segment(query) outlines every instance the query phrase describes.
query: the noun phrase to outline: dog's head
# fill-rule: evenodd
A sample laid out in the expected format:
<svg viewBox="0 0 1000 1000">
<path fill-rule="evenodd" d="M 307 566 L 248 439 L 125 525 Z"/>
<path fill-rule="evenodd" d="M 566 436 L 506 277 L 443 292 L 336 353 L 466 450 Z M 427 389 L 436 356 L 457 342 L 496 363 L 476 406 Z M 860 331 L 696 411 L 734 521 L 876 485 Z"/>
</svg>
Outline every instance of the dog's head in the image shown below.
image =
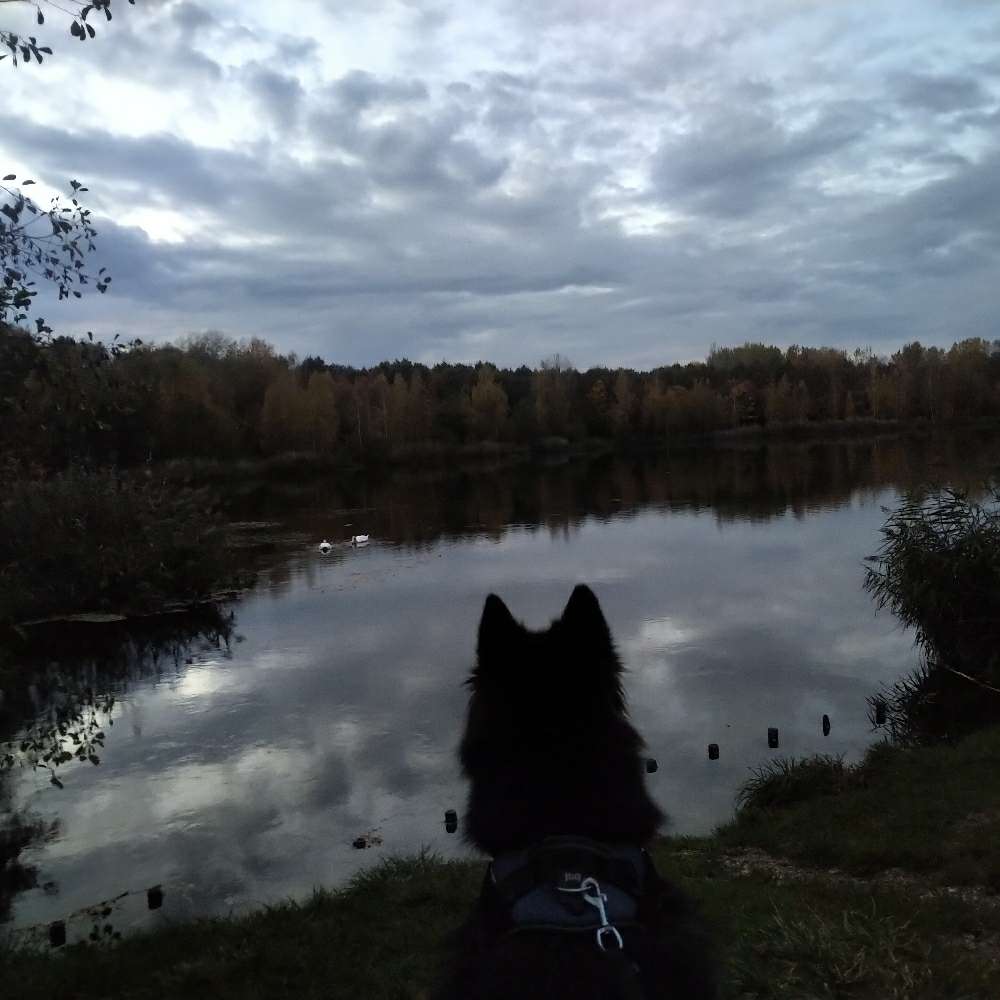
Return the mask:
<svg viewBox="0 0 1000 1000">
<path fill-rule="evenodd" d="M 478 632 L 477 662 L 469 681 L 473 694 L 473 703 L 495 715 L 503 714 L 523 738 L 538 741 L 555 729 L 568 735 L 579 729 L 559 722 L 570 714 L 580 722 L 622 716 L 626 709 L 620 680 L 622 668 L 614 649 L 610 632 L 596 597 L 585 584 L 575 587 L 562 615 L 544 631 L 532 632 L 515 620 L 502 600 L 492 593 L 486 600 Z M 503 734 L 512 735 L 508 727 Z"/>
<path fill-rule="evenodd" d="M 561 616 L 544 631 L 532 632 L 515 620 L 500 597 L 491 594 L 486 600 L 478 634 L 477 661 L 469 681 L 472 692 L 460 755 L 465 774 L 471 781 L 467 834 L 474 843 L 488 851 L 524 846 L 544 836 L 562 834 L 590 835 L 599 839 L 644 842 L 663 818 L 644 790 L 640 752 L 643 743 L 627 717 L 621 681 L 622 668 L 598 600 L 588 586 L 576 586 Z"/>
</svg>

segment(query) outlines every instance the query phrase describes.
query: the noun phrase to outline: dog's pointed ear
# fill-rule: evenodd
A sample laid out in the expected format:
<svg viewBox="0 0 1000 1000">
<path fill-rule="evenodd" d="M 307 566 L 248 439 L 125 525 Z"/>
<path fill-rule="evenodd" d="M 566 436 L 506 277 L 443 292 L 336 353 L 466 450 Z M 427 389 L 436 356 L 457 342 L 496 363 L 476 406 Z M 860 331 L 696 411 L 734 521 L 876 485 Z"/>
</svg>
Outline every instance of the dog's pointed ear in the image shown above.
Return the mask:
<svg viewBox="0 0 1000 1000">
<path fill-rule="evenodd" d="M 562 624 L 575 636 L 587 642 L 599 642 L 603 645 L 611 646 L 610 632 L 597 598 L 591 589 L 585 585 L 581 584 L 575 587 L 561 617 Z"/>
<path fill-rule="evenodd" d="M 505 649 L 510 638 L 516 632 L 518 625 L 506 605 L 497 595 L 491 593 L 486 599 L 478 631 L 477 653 L 481 664 L 493 654 Z"/>
</svg>

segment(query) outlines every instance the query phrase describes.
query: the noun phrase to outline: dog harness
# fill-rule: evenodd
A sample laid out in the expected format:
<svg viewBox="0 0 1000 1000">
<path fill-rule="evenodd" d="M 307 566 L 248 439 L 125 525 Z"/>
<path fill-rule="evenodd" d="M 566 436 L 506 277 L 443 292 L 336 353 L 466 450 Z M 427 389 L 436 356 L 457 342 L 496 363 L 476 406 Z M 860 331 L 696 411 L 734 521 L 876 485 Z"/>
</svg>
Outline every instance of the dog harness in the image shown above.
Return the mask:
<svg viewBox="0 0 1000 1000">
<path fill-rule="evenodd" d="M 500 925 L 507 934 L 535 931 L 589 935 L 615 968 L 620 1000 L 640 1000 L 643 996 L 637 968 L 629 956 L 628 938 L 641 930 L 640 903 L 647 886 L 659 879 L 651 860 L 645 851 L 632 845 L 609 845 L 585 838 L 561 836 L 547 838 L 529 849 L 499 854 L 489 866 L 483 890 L 485 903 L 500 916 Z"/>
</svg>

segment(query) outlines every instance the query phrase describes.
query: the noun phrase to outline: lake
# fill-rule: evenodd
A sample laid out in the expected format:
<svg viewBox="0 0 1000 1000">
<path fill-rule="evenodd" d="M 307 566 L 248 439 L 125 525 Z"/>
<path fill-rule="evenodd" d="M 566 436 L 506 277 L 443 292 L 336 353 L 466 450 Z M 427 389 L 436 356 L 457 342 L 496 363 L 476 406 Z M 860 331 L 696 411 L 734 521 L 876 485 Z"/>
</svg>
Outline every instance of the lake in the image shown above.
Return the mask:
<svg viewBox="0 0 1000 1000">
<path fill-rule="evenodd" d="M 876 737 L 867 720 L 866 697 L 916 665 L 912 639 L 863 592 L 864 558 L 878 549 L 884 507 L 930 480 L 976 489 L 1000 463 L 997 435 L 967 433 L 955 436 L 801 443 L 755 443 L 637 458 L 605 457 L 460 470 L 430 469 L 363 481 L 247 484 L 229 498 L 237 536 L 260 577 L 257 587 L 209 622 L 173 622 L 46 651 L 31 668 L 38 711 L 52 703 L 52 676 L 71 675 L 116 702 L 99 720 L 108 737 L 98 765 L 72 763 L 60 768 L 61 790 L 41 771 L 20 771 L 8 778 L 7 805 L 56 826 L 21 858 L 37 869 L 37 884 L 8 900 L 12 927 L 45 923 L 129 890 L 108 919 L 121 929 L 190 915 L 227 913 L 339 884 L 388 853 L 429 849 L 448 856 L 468 854 L 459 835 L 445 832 L 444 810 L 464 808 L 464 787 L 455 761 L 478 620 L 486 594 L 496 591 L 528 626 L 541 628 L 560 613 L 575 582 L 589 582 L 601 601 L 624 663 L 631 714 L 659 765 L 648 784 L 678 833 L 705 833 L 731 815 L 735 791 L 753 768 L 771 759 L 766 729 L 778 726 L 783 754 L 835 753 L 855 760 Z M 144 889 L 158 883 L 165 889 L 164 907 L 147 912 Z M 359 531 L 372 535 L 368 547 L 352 548 L 346 539 Z M 83 915 L 70 924 L 71 939 L 91 929 Z M 706 744 L 719 743 L 720 759 L 709 761 Z M 323 537 L 336 544 L 327 556 L 317 550 Z"/>
</svg>

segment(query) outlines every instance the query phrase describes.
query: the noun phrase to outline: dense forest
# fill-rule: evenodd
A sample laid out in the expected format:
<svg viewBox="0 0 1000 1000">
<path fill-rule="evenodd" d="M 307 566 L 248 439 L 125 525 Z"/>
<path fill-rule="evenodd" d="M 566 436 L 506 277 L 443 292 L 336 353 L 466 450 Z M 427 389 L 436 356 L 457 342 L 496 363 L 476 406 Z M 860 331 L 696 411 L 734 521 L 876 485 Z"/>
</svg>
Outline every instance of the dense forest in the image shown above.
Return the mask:
<svg viewBox="0 0 1000 1000">
<path fill-rule="evenodd" d="M 1000 341 L 966 340 L 946 350 L 913 343 L 886 359 L 869 352 L 793 346 L 785 350 L 761 344 L 712 349 L 705 362 L 672 365 L 646 372 L 598 367 L 579 373 L 558 355 L 533 368 L 499 369 L 487 363 L 420 365 L 402 359 L 361 370 L 314 358 L 283 355 L 259 338 L 240 342 L 212 332 L 167 345 L 111 344 L 60 337 L 40 337 L 9 327 L 0 329 L 0 452 L 12 468 L 59 469 L 73 464 L 129 466 L 175 458 L 245 458 L 297 452 L 346 457 L 383 458 L 488 442 L 536 444 L 597 438 L 655 442 L 680 436 L 753 426 L 799 426 L 831 421 L 890 420 L 941 423 L 1000 416 Z"/>
</svg>

